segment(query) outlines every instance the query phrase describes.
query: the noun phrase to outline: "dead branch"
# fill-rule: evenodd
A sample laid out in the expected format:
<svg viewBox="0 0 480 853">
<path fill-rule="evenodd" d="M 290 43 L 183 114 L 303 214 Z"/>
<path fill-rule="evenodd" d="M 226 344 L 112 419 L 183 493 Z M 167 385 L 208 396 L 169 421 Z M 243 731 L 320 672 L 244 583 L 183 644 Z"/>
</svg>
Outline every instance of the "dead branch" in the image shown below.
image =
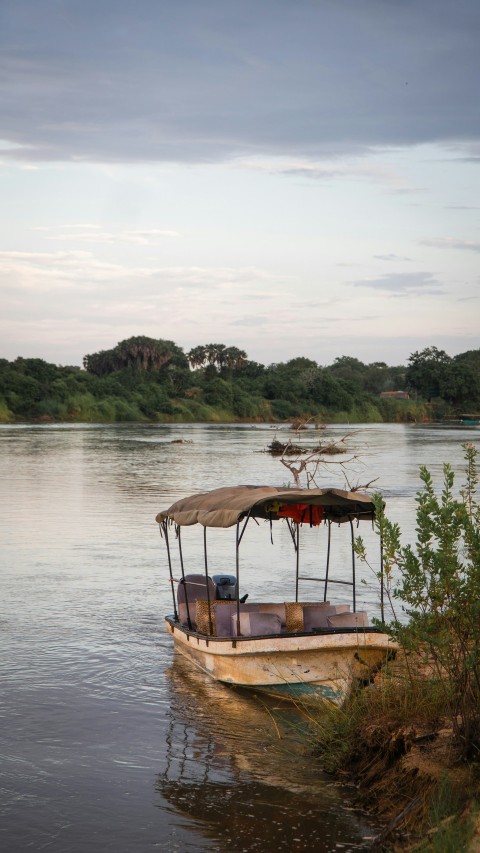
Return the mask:
<svg viewBox="0 0 480 853">
<path fill-rule="evenodd" d="M 353 452 L 348 458 L 343 460 L 324 458 L 330 456 L 348 453 L 346 446 L 347 441 L 355 432 L 351 432 L 325 445 L 319 445 L 314 448 L 305 448 L 294 445 L 290 440 L 284 444 L 276 440 L 272 442 L 269 448 L 269 452 L 280 457 L 280 461 L 289 471 L 293 478 L 296 488 L 302 488 L 301 478 L 303 473 L 306 480 L 306 488 L 321 488 L 318 479 L 325 465 L 336 465 L 342 473 L 349 491 L 353 492 L 367 489 L 377 478 L 364 485 L 357 483 L 352 486 L 347 472 L 348 467 L 359 460 L 359 456 Z"/>
</svg>

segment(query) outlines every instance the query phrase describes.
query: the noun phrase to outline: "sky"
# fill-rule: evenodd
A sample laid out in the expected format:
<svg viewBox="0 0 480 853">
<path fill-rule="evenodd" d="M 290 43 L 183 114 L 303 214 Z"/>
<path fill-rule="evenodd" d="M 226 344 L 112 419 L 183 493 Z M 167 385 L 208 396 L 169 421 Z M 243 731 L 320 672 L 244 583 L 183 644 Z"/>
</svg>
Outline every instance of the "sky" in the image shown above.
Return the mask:
<svg viewBox="0 0 480 853">
<path fill-rule="evenodd" d="M 136 334 L 171 340 L 185 349 L 212 342 L 243 348 L 250 358 L 268 365 L 302 355 L 324 365 L 345 354 L 369 363 L 405 364 L 412 352 L 434 345 L 452 355 L 480 347 L 480 2 L 470 0 L 135 0 L 0 0 L 0 358 L 37 357 L 61 365 L 82 365 L 82 358 Z"/>
</svg>

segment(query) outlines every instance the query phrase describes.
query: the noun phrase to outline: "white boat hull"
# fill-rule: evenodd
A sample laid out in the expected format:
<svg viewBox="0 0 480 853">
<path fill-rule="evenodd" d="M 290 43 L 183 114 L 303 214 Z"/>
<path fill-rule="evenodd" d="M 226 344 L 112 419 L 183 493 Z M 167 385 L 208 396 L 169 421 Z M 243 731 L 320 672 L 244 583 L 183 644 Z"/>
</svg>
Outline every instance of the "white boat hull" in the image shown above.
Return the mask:
<svg viewBox="0 0 480 853">
<path fill-rule="evenodd" d="M 368 629 L 320 634 L 279 635 L 258 638 L 252 637 L 227 638 L 207 637 L 186 630 L 172 619 L 166 618 L 167 631 L 173 636 L 175 647 L 215 680 L 233 685 L 259 690 L 281 697 L 294 696 L 303 697 L 316 696 L 336 702 L 342 701 L 356 680 L 366 679 L 383 665 L 395 647 L 386 633 Z"/>
</svg>

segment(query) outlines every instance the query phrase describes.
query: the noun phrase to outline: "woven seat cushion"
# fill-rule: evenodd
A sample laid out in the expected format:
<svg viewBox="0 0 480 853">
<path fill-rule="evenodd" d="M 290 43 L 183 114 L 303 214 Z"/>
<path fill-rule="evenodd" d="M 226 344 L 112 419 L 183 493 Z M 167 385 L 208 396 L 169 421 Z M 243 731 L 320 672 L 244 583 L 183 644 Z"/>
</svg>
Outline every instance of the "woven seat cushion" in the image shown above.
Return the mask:
<svg viewBox="0 0 480 853">
<path fill-rule="evenodd" d="M 304 632 L 304 608 L 313 607 L 326 607 L 330 605 L 330 601 L 326 602 L 291 602 L 285 604 L 286 616 L 286 629 L 288 633 Z"/>
</svg>

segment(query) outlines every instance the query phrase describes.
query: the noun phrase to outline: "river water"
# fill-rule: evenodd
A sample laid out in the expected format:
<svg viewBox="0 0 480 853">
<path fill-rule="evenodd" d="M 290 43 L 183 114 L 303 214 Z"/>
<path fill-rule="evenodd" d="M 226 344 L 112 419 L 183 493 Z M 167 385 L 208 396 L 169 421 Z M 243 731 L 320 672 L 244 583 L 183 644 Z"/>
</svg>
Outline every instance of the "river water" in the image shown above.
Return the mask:
<svg viewBox="0 0 480 853">
<path fill-rule="evenodd" d="M 328 851 L 365 849 L 376 828 L 372 821 L 352 809 L 347 796 L 321 770 L 304 735 L 301 713 L 209 681 L 185 659 L 175 657 L 161 617 L 172 610 L 165 555 L 154 518 L 157 512 L 182 496 L 218 486 L 241 483 L 282 485 L 290 480 L 288 470 L 263 450 L 273 438 L 287 435 L 268 426 L 156 425 L 18 425 L 0 427 L 1 534 L 1 740 L 0 843 L 7 853 L 31 850 L 52 853 L 175 851 Z M 407 538 L 412 536 L 419 464 L 427 464 L 440 485 L 442 460 L 462 471 L 464 441 L 478 441 L 478 429 L 370 424 L 352 429 L 348 473 L 351 484 L 370 482 L 385 494 L 390 516 L 400 523 Z M 274 531 L 272 545 L 268 526 L 251 527 L 242 544 L 242 590 L 281 601 L 294 596 L 291 547 L 287 533 Z M 208 532 L 211 573 L 232 571 L 234 563 L 233 531 Z M 202 539 L 197 528 L 189 528 L 184 543 L 187 571 L 203 570 Z M 315 530 L 312 545 L 301 545 L 307 572 L 314 567 L 324 545 L 322 530 Z M 359 604 L 374 613 L 378 600 L 367 575 Z M 328 465 L 320 484 L 342 486 L 341 473 Z M 327 429 L 326 438 L 339 438 L 352 428 L 339 426 Z M 349 560 L 348 545 L 338 544 L 337 561 Z M 375 558 L 377 546 L 369 528 L 364 537 Z M 319 436 L 308 432 L 306 443 Z"/>
</svg>

